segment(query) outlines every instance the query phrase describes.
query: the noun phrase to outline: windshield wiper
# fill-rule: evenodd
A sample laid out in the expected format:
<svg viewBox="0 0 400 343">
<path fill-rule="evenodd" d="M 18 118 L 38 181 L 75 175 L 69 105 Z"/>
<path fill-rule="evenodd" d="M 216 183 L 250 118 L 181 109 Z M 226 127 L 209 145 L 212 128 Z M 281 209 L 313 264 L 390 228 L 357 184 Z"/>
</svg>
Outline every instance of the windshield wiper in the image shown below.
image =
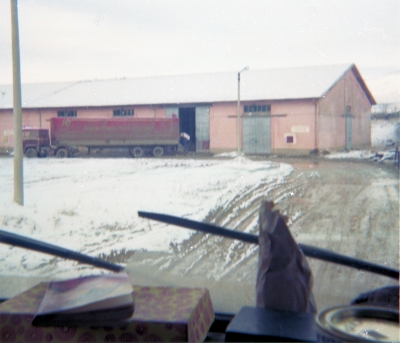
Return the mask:
<svg viewBox="0 0 400 343">
<path fill-rule="evenodd" d="M 101 268 L 117 272 L 124 270 L 124 267 L 98 258 L 89 256 L 78 252 L 40 241 L 30 238 L 22 236 L 12 233 L 6 231 L 0 230 L 0 242 L 7 244 L 24 248 L 69 259 L 75 260 L 79 262 L 95 266 Z"/>
<path fill-rule="evenodd" d="M 170 215 L 150 212 L 139 211 L 138 216 L 186 228 L 234 239 L 237 239 L 247 243 L 258 244 L 258 236 L 238 231 L 231 230 L 211 224 L 196 221 Z M 399 270 L 376 264 L 340 254 L 321 248 L 298 243 L 299 248 L 303 251 L 304 255 L 313 258 L 322 260 L 333 263 L 339 264 L 358 269 L 386 276 L 392 278 L 399 279 Z"/>
</svg>

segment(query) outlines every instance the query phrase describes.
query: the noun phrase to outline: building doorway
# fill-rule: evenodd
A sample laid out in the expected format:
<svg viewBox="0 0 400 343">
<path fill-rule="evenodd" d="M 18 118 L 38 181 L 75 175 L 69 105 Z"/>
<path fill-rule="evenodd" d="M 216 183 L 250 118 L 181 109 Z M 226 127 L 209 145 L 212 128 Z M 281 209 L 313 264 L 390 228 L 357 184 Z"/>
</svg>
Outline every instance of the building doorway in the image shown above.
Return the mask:
<svg viewBox="0 0 400 343">
<path fill-rule="evenodd" d="M 188 148 L 188 151 L 196 151 L 196 117 L 195 113 L 196 113 L 195 107 L 180 107 L 179 109 L 180 131 L 181 132 L 185 132 L 190 135 L 190 140 Z"/>
<path fill-rule="evenodd" d="M 352 142 L 352 126 L 353 116 L 350 111 L 351 111 L 351 107 L 350 106 L 346 106 L 345 119 L 345 149 L 348 151 L 352 150 L 353 147 Z"/>
<path fill-rule="evenodd" d="M 246 154 L 266 154 L 271 153 L 271 116 L 250 116 L 248 117 L 243 117 L 243 152 Z"/>
</svg>

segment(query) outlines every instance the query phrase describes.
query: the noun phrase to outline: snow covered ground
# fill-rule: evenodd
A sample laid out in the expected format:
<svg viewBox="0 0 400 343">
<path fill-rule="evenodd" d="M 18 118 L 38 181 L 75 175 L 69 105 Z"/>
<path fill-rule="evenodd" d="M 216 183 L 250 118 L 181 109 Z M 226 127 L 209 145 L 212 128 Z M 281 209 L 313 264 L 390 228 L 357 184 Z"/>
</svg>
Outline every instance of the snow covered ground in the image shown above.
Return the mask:
<svg viewBox="0 0 400 343">
<path fill-rule="evenodd" d="M 393 119 L 389 120 L 371 120 L 371 140 L 373 148 L 374 147 L 384 146 L 391 142 L 399 145 L 400 141 L 400 123 L 399 119 Z"/>
<path fill-rule="evenodd" d="M 190 237 L 192 232 L 174 228 L 167 231 L 159 228 L 162 224 L 154 223 L 149 227 L 148 222 L 137 217 L 137 210 L 160 212 L 201 220 L 216 207 L 220 207 L 234 196 L 266 179 L 278 183 L 293 171 L 291 165 L 262 161 L 252 161 L 244 157 L 237 157 L 235 153 L 219 154 L 213 159 L 132 159 L 128 158 L 108 159 L 24 159 L 25 206 L 21 207 L 13 202 L 13 160 L 9 158 L 0 158 L 0 228 L 92 255 L 96 256 L 126 249 L 135 250 L 166 251 Z M 66 274 L 73 273 L 70 262 L 57 261 L 56 266 L 48 262 L 55 261 L 51 257 L 0 244 L 0 261 L 7 261 L 0 264 L 0 273 L 32 275 L 42 275 L 58 273 Z M 371 134 L 372 146 L 381 148 L 389 141 L 399 143 L 400 121 L 373 120 Z M 324 156 L 328 159 L 372 159 L 377 153 L 370 150 L 335 153 Z M 385 159 L 392 153 L 385 151 Z"/>
<path fill-rule="evenodd" d="M 133 159 L 129 158 L 113 159 L 51 159 L 24 159 L 25 205 L 21 207 L 13 202 L 13 160 L 9 158 L 0 158 L 0 227 L 5 230 L 54 244 L 93 256 L 106 255 L 127 250 L 170 251 L 173 245 L 177 245 L 189 238 L 194 232 L 172 227 L 164 230 L 165 225 L 154 222 L 150 226 L 147 220 L 139 218 L 137 214 L 138 210 L 166 213 L 202 221 L 208 213 L 249 188 L 253 188 L 261 182 L 280 183 L 293 169 L 290 165 L 265 161 L 252 161 L 245 158 L 204 160 L 200 159 Z M 82 273 L 86 267 L 71 268 L 71 262 L 54 259 L 50 256 L 8 246 L 1 244 L 0 249 L 0 274 L 11 274 L 31 276 L 60 274 L 64 277 L 77 272 Z M 92 269 L 87 267 L 88 273 Z"/>
</svg>

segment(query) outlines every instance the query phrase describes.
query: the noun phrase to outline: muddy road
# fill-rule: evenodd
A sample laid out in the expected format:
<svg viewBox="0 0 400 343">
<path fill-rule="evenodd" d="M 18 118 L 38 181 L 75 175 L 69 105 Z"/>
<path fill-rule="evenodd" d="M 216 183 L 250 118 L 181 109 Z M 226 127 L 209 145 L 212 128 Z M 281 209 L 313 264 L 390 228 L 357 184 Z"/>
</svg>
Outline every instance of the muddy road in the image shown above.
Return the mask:
<svg viewBox="0 0 400 343">
<path fill-rule="evenodd" d="M 209 213 L 205 221 L 228 228 L 258 234 L 258 210 L 262 199 L 272 200 L 281 213 L 289 217 L 289 227 L 296 242 L 317 246 L 350 256 L 397 268 L 399 259 L 399 188 L 398 169 L 392 165 L 382 165 L 359 161 L 341 161 L 295 158 L 275 161 L 293 164 L 294 170 L 283 183 L 269 183 L 261 180 L 259 185 L 235 196 L 228 204 Z M 239 241 L 199 233 L 195 233 L 190 240 L 178 246 L 173 246 L 172 253 L 135 252 L 127 266 L 135 283 L 147 285 L 169 285 L 206 287 L 210 290 L 215 309 L 221 312 L 235 312 L 245 305 L 254 305 L 258 252 L 257 246 Z M 308 259 L 314 275 L 314 292 L 319 310 L 331 306 L 345 304 L 362 292 L 390 284 L 396 284 L 396 280 L 330 263 Z M 243 203 L 251 204 L 243 207 Z"/>
</svg>

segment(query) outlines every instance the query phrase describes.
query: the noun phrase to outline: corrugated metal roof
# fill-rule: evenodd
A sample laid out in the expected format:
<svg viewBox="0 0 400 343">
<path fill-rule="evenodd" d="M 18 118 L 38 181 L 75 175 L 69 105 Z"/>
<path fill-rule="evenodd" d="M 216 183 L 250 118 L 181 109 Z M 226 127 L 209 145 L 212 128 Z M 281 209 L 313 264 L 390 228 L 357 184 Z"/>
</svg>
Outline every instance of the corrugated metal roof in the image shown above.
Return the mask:
<svg viewBox="0 0 400 343">
<path fill-rule="evenodd" d="M 26 84 L 22 85 L 22 100 L 24 108 L 49 108 L 99 106 L 111 106 L 157 104 L 206 103 L 232 101 L 237 101 L 237 72 L 225 72 L 223 73 L 199 74 L 172 76 L 100 80 L 60 83 Z M 246 71 L 241 74 L 241 97 L 242 101 L 266 99 L 270 100 L 287 99 L 318 98 L 323 96 L 353 65 L 348 64 L 344 65 L 337 65 Z M 0 86 L 0 108 L 12 108 L 12 85 Z"/>
</svg>

